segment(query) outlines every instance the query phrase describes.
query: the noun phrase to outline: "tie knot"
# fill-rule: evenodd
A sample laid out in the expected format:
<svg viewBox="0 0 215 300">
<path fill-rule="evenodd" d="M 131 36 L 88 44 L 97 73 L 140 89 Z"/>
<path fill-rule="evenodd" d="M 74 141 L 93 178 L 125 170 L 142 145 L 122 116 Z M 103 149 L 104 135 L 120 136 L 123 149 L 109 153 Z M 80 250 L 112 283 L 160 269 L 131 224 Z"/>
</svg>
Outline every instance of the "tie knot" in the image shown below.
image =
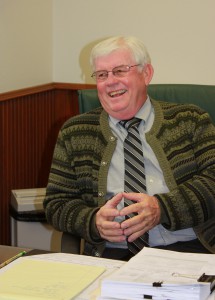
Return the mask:
<svg viewBox="0 0 215 300">
<path fill-rule="evenodd" d="M 129 120 L 122 120 L 119 122 L 121 126 L 122 126 L 128 131 L 130 129 L 135 127 L 137 129 L 141 121 L 141 119 L 135 117 Z"/>
</svg>

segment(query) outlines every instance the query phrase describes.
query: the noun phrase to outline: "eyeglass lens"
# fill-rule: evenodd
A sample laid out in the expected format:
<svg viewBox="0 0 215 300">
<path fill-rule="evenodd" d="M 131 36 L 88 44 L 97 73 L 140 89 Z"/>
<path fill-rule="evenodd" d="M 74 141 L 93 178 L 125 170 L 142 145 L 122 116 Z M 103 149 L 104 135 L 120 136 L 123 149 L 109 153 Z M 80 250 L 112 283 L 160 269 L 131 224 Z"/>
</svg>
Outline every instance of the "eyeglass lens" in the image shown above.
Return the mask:
<svg viewBox="0 0 215 300">
<path fill-rule="evenodd" d="M 118 66 L 112 69 L 112 71 L 103 70 L 94 72 L 92 75 L 93 78 L 98 81 L 103 81 L 107 79 L 108 77 L 108 73 L 112 72 L 114 76 L 118 77 L 122 77 L 126 75 L 126 73 L 130 71 L 130 67 L 131 68 L 135 66 L 139 66 L 137 65 L 131 65 L 133 66 L 125 65 L 120 65 L 122 66 Z"/>
</svg>

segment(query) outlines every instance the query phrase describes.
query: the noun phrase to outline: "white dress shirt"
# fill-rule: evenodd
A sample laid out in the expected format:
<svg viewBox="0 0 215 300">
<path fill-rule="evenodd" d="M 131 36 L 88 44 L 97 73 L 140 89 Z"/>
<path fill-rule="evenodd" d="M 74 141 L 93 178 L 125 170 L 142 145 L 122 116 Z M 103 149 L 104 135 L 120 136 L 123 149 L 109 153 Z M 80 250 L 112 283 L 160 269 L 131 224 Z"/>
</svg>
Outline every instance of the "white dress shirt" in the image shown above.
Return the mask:
<svg viewBox="0 0 215 300">
<path fill-rule="evenodd" d="M 154 111 L 149 96 L 142 107 L 135 116 L 142 120 L 139 126 L 139 130 L 141 138 L 143 149 L 145 169 L 146 181 L 147 194 L 152 195 L 159 193 L 167 193 L 169 191 L 164 179 L 163 173 L 155 155 L 145 138 L 145 133 L 149 131 L 152 126 L 154 119 Z M 121 121 L 109 116 L 109 124 L 114 134 L 117 138 L 117 144 L 113 155 L 108 173 L 107 184 L 107 192 L 106 199 L 109 199 L 120 192 L 124 191 L 124 155 L 123 142 L 127 135 L 127 131 L 117 122 Z M 149 231 L 149 244 L 151 247 L 171 244 L 180 241 L 187 241 L 197 238 L 192 228 L 175 231 L 167 231 L 162 225 L 158 225 Z M 119 243 L 113 243 L 107 242 L 105 246 L 110 247 L 127 248 L 127 242 Z M 124 201 L 121 201 L 117 208 L 120 209 L 124 206 Z M 122 221 L 122 218 L 118 218 L 117 221 Z"/>
</svg>

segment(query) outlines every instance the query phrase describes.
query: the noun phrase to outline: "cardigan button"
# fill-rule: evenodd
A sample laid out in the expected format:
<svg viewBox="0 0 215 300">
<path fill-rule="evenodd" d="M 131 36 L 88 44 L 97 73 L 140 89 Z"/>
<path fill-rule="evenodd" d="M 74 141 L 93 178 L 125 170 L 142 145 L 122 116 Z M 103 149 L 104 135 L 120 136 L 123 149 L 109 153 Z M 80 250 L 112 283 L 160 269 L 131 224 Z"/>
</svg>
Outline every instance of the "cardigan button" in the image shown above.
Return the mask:
<svg viewBox="0 0 215 300">
<path fill-rule="evenodd" d="M 106 166 L 107 164 L 107 162 L 106 161 L 102 161 L 101 164 L 101 166 Z"/>
<path fill-rule="evenodd" d="M 98 196 L 101 197 L 105 196 L 104 195 L 104 193 L 102 192 L 98 192 Z"/>
<path fill-rule="evenodd" d="M 110 136 L 109 139 L 111 142 L 115 141 L 117 139 L 113 136 Z"/>
</svg>

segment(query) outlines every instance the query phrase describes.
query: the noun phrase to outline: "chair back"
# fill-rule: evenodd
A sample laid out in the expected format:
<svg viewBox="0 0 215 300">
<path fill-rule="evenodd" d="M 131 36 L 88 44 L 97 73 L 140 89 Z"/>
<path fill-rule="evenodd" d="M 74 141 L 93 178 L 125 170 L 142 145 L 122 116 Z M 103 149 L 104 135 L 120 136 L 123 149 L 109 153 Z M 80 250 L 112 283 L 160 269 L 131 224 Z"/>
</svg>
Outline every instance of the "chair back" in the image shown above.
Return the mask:
<svg viewBox="0 0 215 300">
<path fill-rule="evenodd" d="M 193 104 L 197 105 L 208 112 L 210 115 L 214 124 L 215 124 L 215 86 L 209 85 L 204 85 L 182 84 L 151 84 L 148 88 L 148 92 L 151 98 L 158 100 L 177 103 L 186 103 Z M 100 103 L 98 98 L 97 89 L 86 89 L 84 90 L 78 90 L 79 112 L 82 113 L 89 111 L 100 106 Z"/>
</svg>

